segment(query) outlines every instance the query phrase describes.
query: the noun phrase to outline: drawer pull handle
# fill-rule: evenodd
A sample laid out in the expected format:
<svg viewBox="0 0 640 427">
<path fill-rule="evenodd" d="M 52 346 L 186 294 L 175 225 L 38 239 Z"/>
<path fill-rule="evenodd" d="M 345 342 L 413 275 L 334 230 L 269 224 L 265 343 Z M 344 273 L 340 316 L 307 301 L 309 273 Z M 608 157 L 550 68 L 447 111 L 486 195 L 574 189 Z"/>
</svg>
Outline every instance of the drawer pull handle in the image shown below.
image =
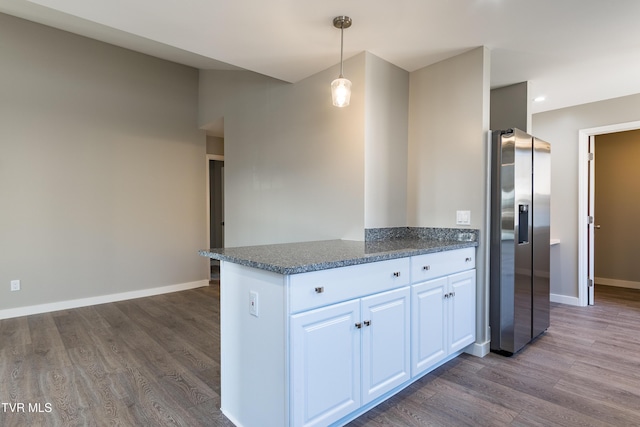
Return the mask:
<svg viewBox="0 0 640 427">
<path fill-rule="evenodd" d="M 430 265 L 426 265 L 421 268 L 426 271 L 430 270 Z"/>
<path fill-rule="evenodd" d="M 371 325 L 371 321 L 370 320 L 366 320 L 365 322 L 364 320 L 364 324 L 365 326 L 369 326 Z"/>
<path fill-rule="evenodd" d="M 362 323 L 358 322 L 359 323 L 355 323 L 355 327 L 358 329 L 361 329 L 362 327 Z"/>
<path fill-rule="evenodd" d="M 393 275 L 395 277 L 400 277 L 401 273 L 399 272 L 394 272 Z"/>
<path fill-rule="evenodd" d="M 315 292 L 319 294 L 324 292 L 324 287 L 316 287 L 315 290 Z"/>
<path fill-rule="evenodd" d="M 465 260 L 465 262 L 471 262 L 472 260 L 472 258 L 471 257 L 467 257 Z"/>
</svg>

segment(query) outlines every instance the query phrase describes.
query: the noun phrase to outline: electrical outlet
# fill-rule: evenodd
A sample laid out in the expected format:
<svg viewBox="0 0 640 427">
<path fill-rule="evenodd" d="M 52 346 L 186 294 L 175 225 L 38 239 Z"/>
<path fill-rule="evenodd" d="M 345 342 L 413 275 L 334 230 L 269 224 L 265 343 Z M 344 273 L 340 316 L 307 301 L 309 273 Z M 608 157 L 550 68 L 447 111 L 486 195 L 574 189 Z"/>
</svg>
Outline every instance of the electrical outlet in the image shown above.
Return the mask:
<svg viewBox="0 0 640 427">
<path fill-rule="evenodd" d="M 11 280 L 10 285 L 10 290 L 13 291 L 17 291 L 21 290 L 21 287 L 20 280 Z"/>
<path fill-rule="evenodd" d="M 250 314 L 256 317 L 258 317 L 259 312 L 258 311 L 258 293 L 254 291 L 250 291 L 250 296 L 249 300 L 250 304 Z"/>
</svg>

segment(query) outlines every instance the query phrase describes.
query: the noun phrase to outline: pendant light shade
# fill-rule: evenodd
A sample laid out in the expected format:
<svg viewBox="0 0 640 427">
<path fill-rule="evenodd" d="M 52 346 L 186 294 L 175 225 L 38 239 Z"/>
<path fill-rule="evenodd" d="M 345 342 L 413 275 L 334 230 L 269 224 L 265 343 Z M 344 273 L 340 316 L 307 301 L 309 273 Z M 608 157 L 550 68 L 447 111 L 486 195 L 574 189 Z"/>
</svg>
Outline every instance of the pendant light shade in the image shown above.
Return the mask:
<svg viewBox="0 0 640 427">
<path fill-rule="evenodd" d="M 349 105 L 351 92 L 351 81 L 343 77 L 339 77 L 331 82 L 332 101 L 334 106 L 340 107 L 344 107 Z"/>
<path fill-rule="evenodd" d="M 351 93 L 351 81 L 343 77 L 343 32 L 345 28 L 349 28 L 352 24 L 351 18 L 344 16 L 339 16 L 333 19 L 333 25 L 341 30 L 340 64 L 340 76 L 331 83 L 332 101 L 334 106 L 339 107 L 345 107 L 349 105 Z"/>
</svg>

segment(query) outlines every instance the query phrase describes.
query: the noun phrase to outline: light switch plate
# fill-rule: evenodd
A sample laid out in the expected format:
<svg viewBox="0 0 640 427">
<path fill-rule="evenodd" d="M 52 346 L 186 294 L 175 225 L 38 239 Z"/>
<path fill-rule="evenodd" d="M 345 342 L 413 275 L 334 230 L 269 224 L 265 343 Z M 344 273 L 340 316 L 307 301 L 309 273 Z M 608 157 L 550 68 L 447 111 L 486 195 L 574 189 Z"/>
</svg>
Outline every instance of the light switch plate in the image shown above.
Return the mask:
<svg viewBox="0 0 640 427">
<path fill-rule="evenodd" d="M 470 211 L 456 211 L 456 224 L 459 225 L 470 225 Z"/>
</svg>

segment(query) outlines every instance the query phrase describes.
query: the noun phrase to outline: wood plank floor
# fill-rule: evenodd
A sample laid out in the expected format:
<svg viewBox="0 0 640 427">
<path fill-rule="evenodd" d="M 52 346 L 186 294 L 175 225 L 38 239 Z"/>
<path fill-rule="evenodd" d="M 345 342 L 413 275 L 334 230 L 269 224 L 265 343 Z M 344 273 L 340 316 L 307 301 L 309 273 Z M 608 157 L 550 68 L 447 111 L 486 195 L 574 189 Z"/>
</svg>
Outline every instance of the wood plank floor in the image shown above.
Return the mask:
<svg viewBox="0 0 640 427">
<path fill-rule="evenodd" d="M 232 426 L 220 412 L 219 317 L 219 285 L 210 287 L 139 299 L 0 321 L 0 426 Z M 583 308 L 552 304 L 551 326 L 545 335 L 511 358 L 490 354 L 484 358 L 463 355 L 429 374 L 399 394 L 350 423 L 351 427 L 412 426 L 640 426 L 640 291 L 600 286 L 596 293 L 596 306 Z"/>
</svg>

